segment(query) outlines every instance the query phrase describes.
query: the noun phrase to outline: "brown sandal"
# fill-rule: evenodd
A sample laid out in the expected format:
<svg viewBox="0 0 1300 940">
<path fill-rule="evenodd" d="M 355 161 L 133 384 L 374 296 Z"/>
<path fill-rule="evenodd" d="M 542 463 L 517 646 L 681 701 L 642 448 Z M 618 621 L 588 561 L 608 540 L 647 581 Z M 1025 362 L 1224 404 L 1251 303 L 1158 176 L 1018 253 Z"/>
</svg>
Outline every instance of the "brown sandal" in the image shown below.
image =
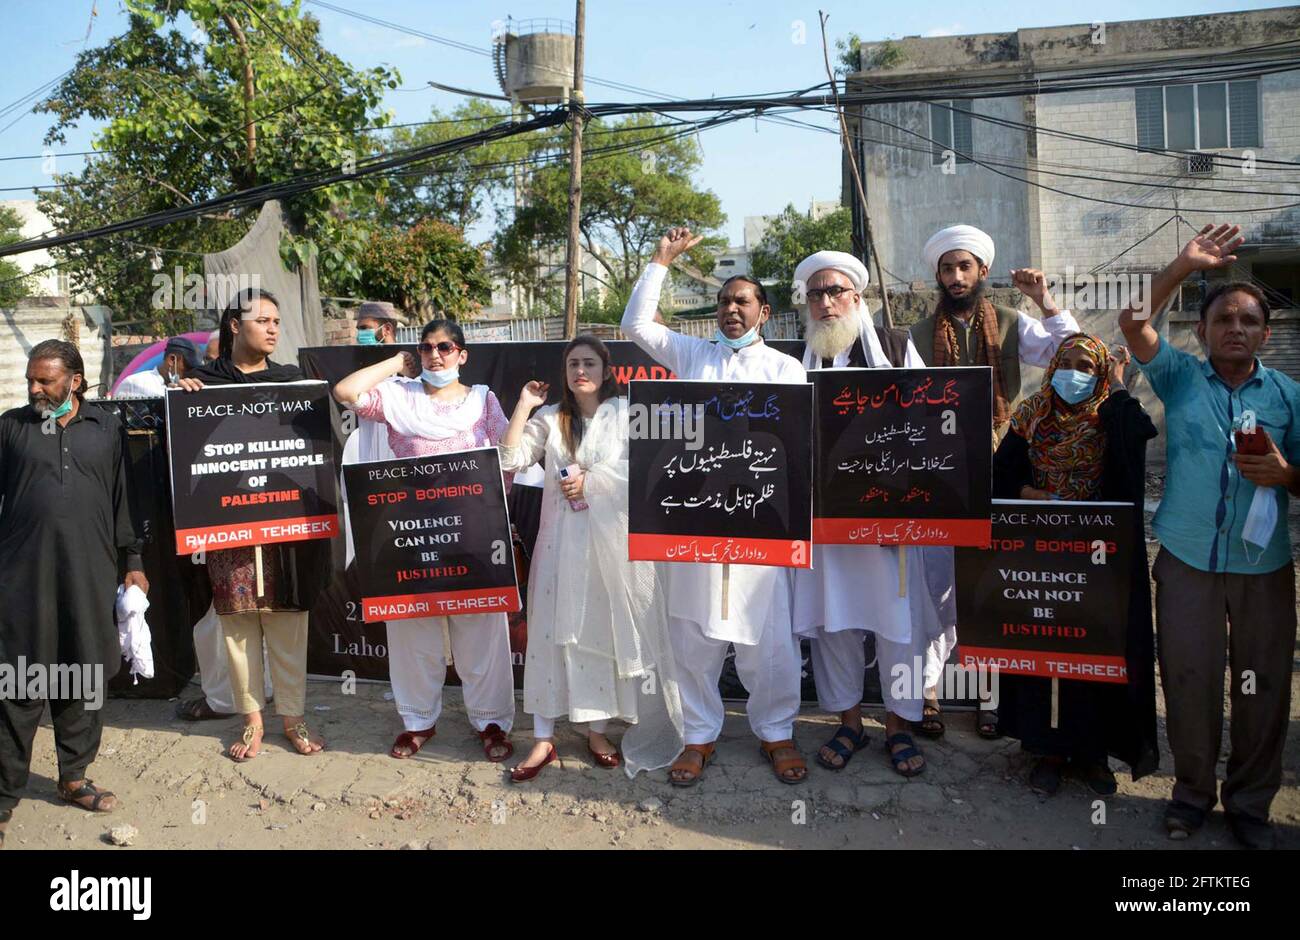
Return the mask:
<svg viewBox="0 0 1300 940">
<path fill-rule="evenodd" d="M 807 777 L 808 768 L 806 762 L 795 746 L 792 739 L 773 742 L 760 742 L 760 750 L 772 765 L 775 774 L 781 782 L 792 785 L 803 782 Z M 781 751 L 792 751 L 795 756 L 778 759 L 775 755 Z M 791 770 L 802 771 L 798 776 L 792 777 L 786 776 L 786 772 Z"/>
<path fill-rule="evenodd" d="M 58 792 L 63 799 L 91 812 L 102 813 L 112 812 L 116 807 L 102 808 L 100 802 L 110 798 L 116 801 L 116 796 L 111 791 L 103 790 L 94 785 L 92 780 L 84 779 L 76 790 L 70 789 L 60 782 L 58 786 Z M 92 799 L 89 804 L 81 801 L 88 798 Z"/>
<path fill-rule="evenodd" d="M 715 748 L 715 743 L 701 745 L 693 744 L 686 745 L 683 751 L 669 768 L 669 781 L 673 786 L 688 787 L 696 785 L 699 781 L 705 768 L 714 756 Z M 689 755 L 697 754 L 699 763 L 697 768 L 695 759 Z M 690 776 L 678 777 L 673 775 L 686 774 Z"/>
</svg>

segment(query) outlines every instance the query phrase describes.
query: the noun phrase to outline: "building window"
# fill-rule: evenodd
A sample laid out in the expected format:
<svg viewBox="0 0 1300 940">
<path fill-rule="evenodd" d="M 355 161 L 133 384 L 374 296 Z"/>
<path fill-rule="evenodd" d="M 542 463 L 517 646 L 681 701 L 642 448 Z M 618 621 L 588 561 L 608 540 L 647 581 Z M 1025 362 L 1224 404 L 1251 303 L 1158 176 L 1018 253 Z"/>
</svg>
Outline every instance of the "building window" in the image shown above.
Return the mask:
<svg viewBox="0 0 1300 940">
<path fill-rule="evenodd" d="M 950 150 L 954 152 L 957 164 L 972 163 L 969 155 L 972 151 L 971 102 L 967 100 L 952 100 L 930 104 L 930 136 L 932 140 L 932 166 L 945 163 L 945 153 Z"/>
<path fill-rule="evenodd" d="M 1135 89 L 1137 140 L 1140 148 L 1148 150 L 1209 150 L 1260 146 L 1259 107 L 1259 83 L 1257 79 L 1239 81 L 1170 85 Z"/>
</svg>

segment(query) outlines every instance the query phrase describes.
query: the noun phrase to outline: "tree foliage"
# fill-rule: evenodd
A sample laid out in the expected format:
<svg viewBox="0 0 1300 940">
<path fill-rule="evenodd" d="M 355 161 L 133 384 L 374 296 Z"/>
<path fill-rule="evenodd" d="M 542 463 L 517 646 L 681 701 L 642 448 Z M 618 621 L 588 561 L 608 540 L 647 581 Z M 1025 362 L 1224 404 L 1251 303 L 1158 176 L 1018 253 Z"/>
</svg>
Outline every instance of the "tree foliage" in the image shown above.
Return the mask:
<svg viewBox="0 0 1300 940">
<path fill-rule="evenodd" d="M 491 287 L 482 252 L 466 243 L 459 229 L 440 221 L 426 219 L 409 228 L 393 227 L 374 230 L 361 259 L 362 278 L 360 286 L 366 296 L 388 299 L 415 316 L 426 320 L 436 315 L 450 315 L 461 319 L 473 316 L 480 306 L 490 301 Z"/>
<path fill-rule="evenodd" d="M 816 220 L 789 204 L 770 225 L 750 258 L 751 272 L 766 283 L 769 278 L 776 282 L 768 291 L 776 306 L 787 310 L 791 304 L 791 288 L 795 267 L 807 256 L 821 250 L 835 250 L 848 252 L 852 250 L 852 231 L 851 212 L 846 208 L 840 208 Z"/>
<path fill-rule="evenodd" d="M 94 142 L 102 152 L 79 174 L 58 174 L 54 180 L 67 188 L 41 192 L 40 207 L 61 231 L 69 231 L 186 205 L 253 185 L 282 180 L 307 171 L 341 169 L 375 149 L 370 133 L 388 122 L 379 108 L 384 88 L 397 87 L 398 75 L 384 68 L 356 70 L 321 46 L 318 21 L 301 13 L 299 0 L 127 0 L 128 31 L 80 54 L 74 70 L 37 109 L 54 116 L 45 143 L 63 143 L 67 129 L 89 119 L 104 123 Z M 57 260 L 66 261 L 75 289 L 96 292 L 123 319 L 162 315 L 143 306 L 157 253 L 139 246 L 143 242 L 179 252 L 197 253 L 228 246 L 245 232 L 257 214 L 254 210 L 169 225 L 121 239 L 102 239 L 56 251 Z M 359 282 L 358 260 L 368 233 L 349 220 L 383 182 L 359 179 L 295 197 L 287 206 L 298 230 L 281 248 L 288 262 L 315 255 L 325 290 L 343 293 Z M 187 270 L 200 270 L 197 255 L 168 256 L 166 271 L 181 257 Z"/>
<path fill-rule="evenodd" d="M 713 252 L 727 244 L 717 231 L 726 220 L 716 194 L 696 187 L 692 177 L 702 161 L 693 137 L 670 138 L 671 131 L 650 125 L 661 118 L 655 115 L 637 115 L 611 124 L 595 123 L 585 132 L 580 237 L 600 273 L 593 275 L 618 297 L 626 297 L 660 236 L 671 226 L 686 225 L 707 238 L 688 257 L 698 267 L 711 271 Z M 530 173 L 525 204 L 499 232 L 494 243 L 494 260 L 515 282 L 541 292 L 554 278 L 556 264 L 562 263 L 567 243 L 569 172 L 568 161 L 560 159 Z"/>
<path fill-rule="evenodd" d="M 7 259 L 0 259 L 0 309 L 14 306 L 19 299 L 28 295 L 32 289 L 33 278 L 25 274 L 17 264 Z M 18 213 L 9 207 L 0 207 L 0 247 L 22 240 L 21 231 L 22 220 Z"/>
</svg>

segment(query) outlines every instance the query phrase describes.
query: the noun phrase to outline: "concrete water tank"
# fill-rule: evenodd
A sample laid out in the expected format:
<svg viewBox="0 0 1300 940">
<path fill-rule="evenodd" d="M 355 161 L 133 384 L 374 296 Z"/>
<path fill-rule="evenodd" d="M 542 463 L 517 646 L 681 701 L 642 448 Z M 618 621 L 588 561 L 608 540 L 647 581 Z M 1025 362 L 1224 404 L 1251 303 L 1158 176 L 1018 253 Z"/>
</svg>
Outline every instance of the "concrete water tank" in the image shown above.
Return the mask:
<svg viewBox="0 0 1300 940">
<path fill-rule="evenodd" d="M 530 19 L 521 21 L 507 20 L 504 29 L 495 34 L 493 44 L 494 64 L 499 84 L 506 95 L 521 102 L 532 104 L 553 103 L 567 101 L 573 85 L 574 45 L 573 24 L 553 19 Z"/>
</svg>

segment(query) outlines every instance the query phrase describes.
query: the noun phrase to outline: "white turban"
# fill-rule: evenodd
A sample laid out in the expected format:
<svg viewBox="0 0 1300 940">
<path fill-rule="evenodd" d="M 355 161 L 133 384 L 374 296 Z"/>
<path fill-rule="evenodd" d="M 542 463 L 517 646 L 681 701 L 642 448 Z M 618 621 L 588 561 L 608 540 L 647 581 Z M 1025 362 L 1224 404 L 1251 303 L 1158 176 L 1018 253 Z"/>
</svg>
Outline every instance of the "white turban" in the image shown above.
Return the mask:
<svg viewBox="0 0 1300 940">
<path fill-rule="evenodd" d="M 947 227 L 935 233 L 926 243 L 923 249 L 925 263 L 931 272 L 937 272 L 940 260 L 947 252 L 955 250 L 966 250 L 991 269 L 994 258 L 994 243 L 990 236 L 982 230 L 965 224 Z"/>
<path fill-rule="evenodd" d="M 859 259 L 848 253 L 839 251 L 819 251 L 809 256 L 799 263 L 794 272 L 794 288 L 797 301 L 802 301 L 808 280 L 819 271 L 829 269 L 838 271 L 849 277 L 855 290 L 861 292 L 869 282 L 869 274 L 867 268 Z"/>
</svg>

